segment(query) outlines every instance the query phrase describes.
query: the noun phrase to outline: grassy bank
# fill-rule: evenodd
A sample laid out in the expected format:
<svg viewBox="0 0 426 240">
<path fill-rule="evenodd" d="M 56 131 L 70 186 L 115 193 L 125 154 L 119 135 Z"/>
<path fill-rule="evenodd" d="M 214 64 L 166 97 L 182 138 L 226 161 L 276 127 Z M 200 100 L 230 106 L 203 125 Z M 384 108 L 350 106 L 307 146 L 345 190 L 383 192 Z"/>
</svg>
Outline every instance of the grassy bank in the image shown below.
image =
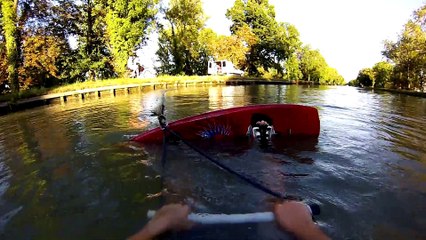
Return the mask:
<svg viewBox="0 0 426 240">
<path fill-rule="evenodd" d="M 11 102 L 23 99 L 49 94 L 66 92 L 79 90 L 111 86 L 115 86 L 132 84 L 155 83 L 177 83 L 187 81 L 210 81 L 214 82 L 221 81 L 225 81 L 231 79 L 235 79 L 235 77 L 229 76 L 164 76 L 159 77 L 143 79 L 127 78 L 123 78 L 102 80 L 92 81 L 78 82 L 50 88 L 34 88 L 20 91 L 19 94 L 11 94 L 0 95 L 0 102 Z"/>
<path fill-rule="evenodd" d="M 111 86 L 116 86 L 133 84 L 154 83 L 171 83 L 169 84 L 183 83 L 188 81 L 211 82 L 217 83 L 224 82 L 231 80 L 254 81 L 252 80 L 263 81 L 275 81 L 286 82 L 281 79 L 267 79 L 256 77 L 221 76 L 158 76 L 160 77 L 142 79 L 132 78 L 123 78 L 102 80 L 92 81 L 78 82 L 61 86 L 50 88 L 34 88 L 20 91 L 19 94 L 10 94 L 0 95 L 0 102 L 15 102 L 18 100 L 49 94 L 60 93 L 79 90 Z"/>
</svg>

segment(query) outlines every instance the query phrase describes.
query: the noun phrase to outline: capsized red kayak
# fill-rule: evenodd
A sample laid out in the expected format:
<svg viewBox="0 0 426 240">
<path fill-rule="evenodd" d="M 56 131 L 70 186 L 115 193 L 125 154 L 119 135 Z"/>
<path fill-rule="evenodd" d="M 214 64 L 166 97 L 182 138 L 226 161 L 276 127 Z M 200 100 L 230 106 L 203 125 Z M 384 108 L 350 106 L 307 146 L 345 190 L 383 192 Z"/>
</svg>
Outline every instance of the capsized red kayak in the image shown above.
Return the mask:
<svg viewBox="0 0 426 240">
<path fill-rule="evenodd" d="M 319 115 L 317 109 L 313 107 L 290 104 L 267 104 L 263 105 L 253 105 L 219 110 L 188 117 L 169 123 L 168 128 L 177 133 L 186 140 L 209 139 L 232 138 L 246 136 L 248 129 L 255 118 L 268 121 L 273 127 L 276 134 L 281 137 L 298 136 L 302 136 L 311 137 L 319 135 L 320 127 Z M 143 143 L 161 143 L 163 138 L 163 130 L 159 127 L 140 134 L 131 140 Z"/>
</svg>

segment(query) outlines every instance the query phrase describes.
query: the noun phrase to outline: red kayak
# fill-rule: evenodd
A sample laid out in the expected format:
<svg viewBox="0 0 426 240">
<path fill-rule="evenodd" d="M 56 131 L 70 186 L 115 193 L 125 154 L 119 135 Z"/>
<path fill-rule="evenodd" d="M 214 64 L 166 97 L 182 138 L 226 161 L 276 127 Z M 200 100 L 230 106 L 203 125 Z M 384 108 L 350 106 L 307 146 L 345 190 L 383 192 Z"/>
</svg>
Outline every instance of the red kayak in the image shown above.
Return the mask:
<svg viewBox="0 0 426 240">
<path fill-rule="evenodd" d="M 168 124 L 168 128 L 177 133 L 185 140 L 214 139 L 232 138 L 243 137 L 249 135 L 257 136 L 258 135 L 266 136 L 265 139 L 271 140 L 268 136 L 277 135 L 281 137 L 300 136 L 312 137 L 319 135 L 320 128 L 320 124 L 318 112 L 316 108 L 305 106 L 289 104 L 267 104 L 263 105 L 255 105 L 219 110 L 185 118 L 176 121 Z M 131 140 L 143 143 L 161 143 L 163 138 L 163 130 L 159 127 L 140 134 Z"/>
</svg>

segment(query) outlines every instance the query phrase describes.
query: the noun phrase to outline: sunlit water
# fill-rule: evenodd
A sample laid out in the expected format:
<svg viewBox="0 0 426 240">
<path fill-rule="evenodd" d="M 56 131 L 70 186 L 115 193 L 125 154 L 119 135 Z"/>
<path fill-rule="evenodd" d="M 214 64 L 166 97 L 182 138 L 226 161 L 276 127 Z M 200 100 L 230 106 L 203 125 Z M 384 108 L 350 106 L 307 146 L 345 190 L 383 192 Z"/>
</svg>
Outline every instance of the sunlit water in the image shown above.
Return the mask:
<svg viewBox="0 0 426 240">
<path fill-rule="evenodd" d="M 168 145 L 166 167 L 160 168 L 161 146 L 141 146 L 128 141 L 130 137 L 157 125 L 156 117 L 150 116 L 159 99 L 159 92 L 146 92 L 142 94 L 71 102 L 29 110 L 0 117 L 0 239 L 124 239 L 146 223 L 146 210 L 159 208 L 162 203 L 184 201 L 191 204 L 195 212 L 240 213 L 270 210 L 271 197 L 212 165 L 205 159 L 181 143 Z M 321 133 L 317 142 L 289 142 L 268 150 L 261 149 L 246 142 L 210 143 L 198 143 L 206 152 L 239 172 L 250 175 L 259 182 L 277 191 L 322 205 L 322 214 L 315 219 L 333 239 L 426 239 L 426 99 L 386 93 L 377 93 L 345 87 L 255 86 L 226 86 L 220 87 L 191 87 L 168 91 L 166 95 L 166 114 L 169 121 L 212 110 L 259 103 L 295 103 L 317 107 L 320 113 Z M 280 231 L 273 223 L 229 225 L 197 227 L 191 231 L 165 236 L 174 239 L 292 239 L 289 235 Z M 154 195 L 167 187 L 167 192 L 161 196 Z"/>
</svg>

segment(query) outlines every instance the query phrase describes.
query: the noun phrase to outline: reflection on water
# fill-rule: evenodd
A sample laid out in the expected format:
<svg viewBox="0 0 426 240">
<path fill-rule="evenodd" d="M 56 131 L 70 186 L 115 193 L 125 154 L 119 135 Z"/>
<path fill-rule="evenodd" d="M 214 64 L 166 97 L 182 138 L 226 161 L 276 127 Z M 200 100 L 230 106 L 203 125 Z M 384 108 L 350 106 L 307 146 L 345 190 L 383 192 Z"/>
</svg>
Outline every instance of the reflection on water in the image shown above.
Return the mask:
<svg viewBox="0 0 426 240">
<path fill-rule="evenodd" d="M 166 168 L 161 179 L 161 146 L 140 146 L 127 140 L 140 132 L 157 126 L 157 119 L 150 113 L 159 102 L 161 90 L 132 95 L 72 102 L 39 108 L 0 117 L 0 239 L 123 239 L 144 224 L 147 209 L 156 209 L 164 202 L 184 200 L 191 203 L 195 211 L 234 213 L 268 210 L 270 197 L 217 168 L 182 143 L 168 145 Z M 345 87 L 314 87 L 261 85 L 255 86 L 190 87 L 169 90 L 166 95 L 166 114 L 169 121 L 212 110 L 252 104 L 271 103 L 295 103 L 313 106 L 319 109 L 321 124 L 321 136 L 314 141 L 292 142 L 276 142 L 272 149 L 261 149 L 244 140 L 220 143 L 202 142 L 196 144 L 212 156 L 239 172 L 251 176 L 276 191 L 318 203 L 323 207 L 322 215 L 316 220 L 334 239 L 425 239 L 426 211 L 426 99 L 386 93 L 377 93 Z M 272 224 L 202 227 L 177 236 L 187 239 L 287 239 L 288 235 L 280 231 Z M 168 188 L 158 196 L 163 188 Z"/>
</svg>

